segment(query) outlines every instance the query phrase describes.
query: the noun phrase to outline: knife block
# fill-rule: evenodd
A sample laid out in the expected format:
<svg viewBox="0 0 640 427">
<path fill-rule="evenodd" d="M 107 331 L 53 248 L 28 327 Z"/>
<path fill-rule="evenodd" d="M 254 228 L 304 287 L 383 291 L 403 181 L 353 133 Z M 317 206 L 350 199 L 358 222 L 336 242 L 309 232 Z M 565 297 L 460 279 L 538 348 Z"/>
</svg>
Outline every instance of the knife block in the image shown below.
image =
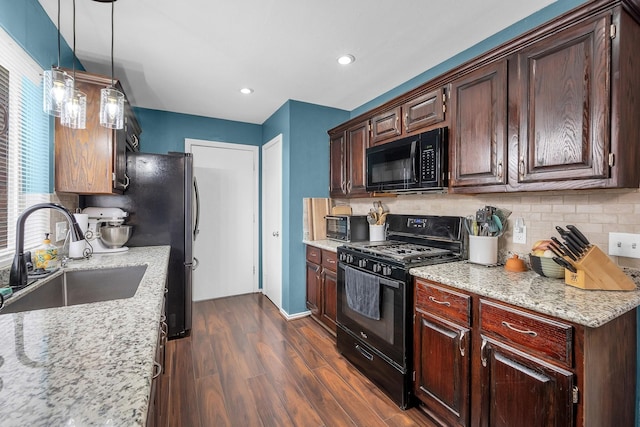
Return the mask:
<svg viewBox="0 0 640 427">
<path fill-rule="evenodd" d="M 565 284 L 588 290 L 636 290 L 636 285 L 604 252 L 594 245 L 577 261 L 572 262 L 578 273 L 573 273 L 569 270 L 565 270 Z"/>
</svg>

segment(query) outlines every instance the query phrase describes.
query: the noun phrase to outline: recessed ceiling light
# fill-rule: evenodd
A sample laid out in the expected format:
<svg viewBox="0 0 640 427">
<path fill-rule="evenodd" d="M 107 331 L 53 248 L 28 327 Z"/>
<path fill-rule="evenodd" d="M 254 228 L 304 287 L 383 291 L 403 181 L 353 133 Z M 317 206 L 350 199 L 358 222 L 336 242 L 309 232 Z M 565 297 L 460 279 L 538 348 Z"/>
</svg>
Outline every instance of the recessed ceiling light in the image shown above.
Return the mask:
<svg viewBox="0 0 640 427">
<path fill-rule="evenodd" d="M 341 56 L 340 56 L 337 60 L 339 64 L 343 65 L 347 65 L 350 64 L 355 61 L 355 57 L 353 55 L 349 54 Z"/>
<path fill-rule="evenodd" d="M 250 94 L 254 92 L 254 90 L 250 88 L 243 88 L 239 90 L 241 93 L 246 95 Z"/>
</svg>

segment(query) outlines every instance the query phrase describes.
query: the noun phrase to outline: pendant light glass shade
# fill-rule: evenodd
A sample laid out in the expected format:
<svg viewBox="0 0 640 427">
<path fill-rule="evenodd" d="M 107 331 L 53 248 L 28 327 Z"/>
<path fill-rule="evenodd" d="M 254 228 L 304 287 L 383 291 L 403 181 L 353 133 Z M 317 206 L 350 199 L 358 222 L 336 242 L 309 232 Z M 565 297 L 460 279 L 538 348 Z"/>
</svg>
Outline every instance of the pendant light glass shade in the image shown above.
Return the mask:
<svg viewBox="0 0 640 427">
<path fill-rule="evenodd" d="M 107 128 L 116 129 L 123 129 L 124 107 L 124 94 L 112 87 L 108 87 L 101 89 L 100 118 L 100 125 Z"/>
<path fill-rule="evenodd" d="M 66 100 L 72 97 L 74 88 L 74 82 L 73 77 L 55 66 L 50 70 L 43 71 L 43 112 L 57 117 L 61 117 L 63 105 Z"/>
<path fill-rule="evenodd" d="M 78 90 L 74 90 L 72 97 L 63 104 L 61 120 L 61 125 L 74 129 L 86 129 L 86 120 L 87 98 L 86 94 Z"/>
</svg>

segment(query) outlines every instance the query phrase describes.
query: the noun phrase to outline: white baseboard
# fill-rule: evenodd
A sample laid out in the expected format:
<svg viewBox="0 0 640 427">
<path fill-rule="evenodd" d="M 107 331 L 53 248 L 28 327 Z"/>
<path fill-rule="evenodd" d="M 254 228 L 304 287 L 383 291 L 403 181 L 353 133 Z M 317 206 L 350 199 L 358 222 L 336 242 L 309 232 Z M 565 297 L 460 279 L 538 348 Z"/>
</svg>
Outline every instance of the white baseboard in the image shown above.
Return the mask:
<svg viewBox="0 0 640 427">
<path fill-rule="evenodd" d="M 301 313 L 290 314 L 286 313 L 283 309 L 279 310 L 282 316 L 288 321 L 299 319 L 311 315 L 310 311 L 299 312 Z"/>
</svg>

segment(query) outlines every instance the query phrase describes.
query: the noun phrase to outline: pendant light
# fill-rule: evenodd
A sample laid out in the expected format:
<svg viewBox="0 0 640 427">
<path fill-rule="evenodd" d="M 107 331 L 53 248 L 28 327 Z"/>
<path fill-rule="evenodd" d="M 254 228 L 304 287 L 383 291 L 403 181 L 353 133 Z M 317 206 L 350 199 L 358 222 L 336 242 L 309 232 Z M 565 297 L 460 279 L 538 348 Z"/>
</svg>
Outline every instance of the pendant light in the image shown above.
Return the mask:
<svg viewBox="0 0 640 427">
<path fill-rule="evenodd" d="M 107 128 L 116 129 L 122 129 L 124 120 L 124 94 L 115 88 L 114 83 L 114 61 L 113 57 L 114 43 L 114 2 L 117 0 L 94 0 L 100 2 L 111 2 L 112 7 L 111 10 L 111 86 L 101 89 L 100 112 L 100 125 Z"/>
<path fill-rule="evenodd" d="M 75 129 L 86 129 L 86 117 L 87 95 L 75 88 L 75 81 L 76 37 L 76 0 L 73 0 L 73 78 L 74 84 L 72 96 L 63 103 L 61 119 L 61 124 L 64 126 Z"/>
<path fill-rule="evenodd" d="M 72 96 L 73 88 L 73 78 L 60 68 L 60 0 L 58 0 L 57 23 L 57 36 L 58 58 L 57 65 L 43 72 L 43 112 L 57 117 L 61 117 L 63 103 Z"/>
</svg>

